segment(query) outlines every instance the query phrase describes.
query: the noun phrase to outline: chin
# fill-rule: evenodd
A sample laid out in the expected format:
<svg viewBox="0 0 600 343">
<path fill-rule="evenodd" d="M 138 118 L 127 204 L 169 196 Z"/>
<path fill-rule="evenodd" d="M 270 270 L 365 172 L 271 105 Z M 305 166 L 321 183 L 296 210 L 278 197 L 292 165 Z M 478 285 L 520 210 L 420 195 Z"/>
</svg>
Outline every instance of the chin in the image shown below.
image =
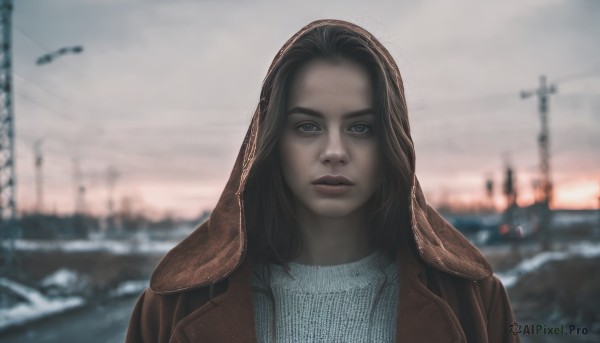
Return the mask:
<svg viewBox="0 0 600 343">
<path fill-rule="evenodd" d="M 310 211 L 319 216 L 327 218 L 341 218 L 352 214 L 360 208 L 359 206 L 354 206 L 350 204 L 336 203 L 338 204 L 318 202 L 308 207 Z"/>
</svg>

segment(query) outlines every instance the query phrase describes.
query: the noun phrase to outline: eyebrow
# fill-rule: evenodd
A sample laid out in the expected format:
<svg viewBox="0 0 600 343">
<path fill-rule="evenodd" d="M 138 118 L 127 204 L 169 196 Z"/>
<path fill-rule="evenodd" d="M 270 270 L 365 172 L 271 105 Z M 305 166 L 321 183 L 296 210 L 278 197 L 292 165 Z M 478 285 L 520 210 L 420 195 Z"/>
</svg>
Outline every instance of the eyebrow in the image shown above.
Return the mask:
<svg viewBox="0 0 600 343">
<path fill-rule="evenodd" d="M 325 116 L 321 112 L 311 109 L 299 106 L 296 106 L 287 111 L 287 114 L 295 114 L 295 113 L 308 115 L 322 118 Z M 361 116 L 366 115 L 374 115 L 373 109 L 369 108 L 347 113 L 342 117 L 347 118 L 352 118 Z"/>
</svg>

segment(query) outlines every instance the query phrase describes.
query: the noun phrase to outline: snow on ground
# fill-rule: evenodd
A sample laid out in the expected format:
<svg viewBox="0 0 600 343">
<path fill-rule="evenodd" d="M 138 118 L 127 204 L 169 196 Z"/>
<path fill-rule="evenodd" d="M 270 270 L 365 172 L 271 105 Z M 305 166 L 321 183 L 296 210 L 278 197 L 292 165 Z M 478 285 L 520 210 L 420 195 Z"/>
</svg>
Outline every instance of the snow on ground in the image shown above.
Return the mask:
<svg viewBox="0 0 600 343">
<path fill-rule="evenodd" d="M 21 324 L 31 320 L 62 312 L 66 310 L 84 305 L 84 299 L 77 297 L 73 297 L 53 299 L 49 299 L 35 289 L 26 286 L 13 281 L 6 278 L 0 277 L 0 287 L 6 288 L 26 300 L 18 303 L 14 306 L 7 308 L 0 308 L 0 331 L 10 326 Z"/>
<path fill-rule="evenodd" d="M 52 287 L 52 286 L 64 288 L 69 288 L 75 283 L 76 283 L 79 277 L 77 273 L 73 271 L 66 268 L 61 268 L 52 274 L 43 279 L 41 283 L 43 287 Z"/>
<path fill-rule="evenodd" d="M 585 224 L 590 225 L 594 225 L 600 221 L 600 211 L 558 211 L 552 214 L 552 226 L 556 228 L 567 228 L 574 225 Z"/>
<path fill-rule="evenodd" d="M 153 241 L 131 241 L 109 240 L 66 240 L 62 241 L 52 240 L 54 241 L 15 240 L 15 249 L 19 251 L 50 251 L 73 252 L 106 252 L 118 255 L 137 254 L 164 254 L 174 247 L 179 242 L 171 241 L 165 241 L 161 242 Z M 7 246 L 8 242 L 3 242 L 3 245 Z"/>
<path fill-rule="evenodd" d="M 110 297 L 121 297 L 131 295 L 140 294 L 149 284 L 148 280 L 135 280 L 133 281 L 127 281 L 122 283 L 114 290 L 110 292 Z"/>
<path fill-rule="evenodd" d="M 8 308 L 4 308 L 0 307 L 0 332 L 10 327 L 23 324 L 29 321 L 56 314 L 78 307 L 85 305 L 86 301 L 79 297 L 49 298 L 35 289 L 18 283 L 9 279 L 0 277 L 0 292 L 4 292 L 9 291 L 20 298 L 21 301 Z M 42 285 L 46 287 L 53 286 L 67 288 L 71 287 L 73 283 L 77 281 L 77 274 L 67 269 L 61 269 L 42 280 Z M 122 283 L 108 294 L 112 298 L 117 298 L 134 295 L 139 295 L 149 284 L 149 280 L 133 280 Z"/>
<path fill-rule="evenodd" d="M 551 251 L 543 252 L 524 260 L 509 271 L 495 274 L 501 281 L 506 288 L 511 287 L 516 283 L 521 275 L 534 271 L 544 264 L 550 261 L 564 260 L 573 257 L 581 257 L 590 258 L 600 256 L 600 244 L 596 243 L 581 242 L 576 244 L 571 245 L 564 251 Z"/>
</svg>

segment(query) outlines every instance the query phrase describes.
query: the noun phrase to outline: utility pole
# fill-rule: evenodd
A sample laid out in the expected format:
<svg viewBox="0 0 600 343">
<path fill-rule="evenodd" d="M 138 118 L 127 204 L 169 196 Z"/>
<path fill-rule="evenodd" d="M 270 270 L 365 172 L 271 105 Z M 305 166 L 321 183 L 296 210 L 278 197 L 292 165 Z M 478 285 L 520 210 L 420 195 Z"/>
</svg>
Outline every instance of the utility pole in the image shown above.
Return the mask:
<svg viewBox="0 0 600 343">
<path fill-rule="evenodd" d="M 538 97 L 538 106 L 541 123 L 541 130 L 538 139 L 540 159 L 540 176 L 539 185 L 542 197 L 542 201 L 536 204 L 540 211 L 540 224 L 539 231 L 542 236 L 542 250 L 548 250 L 550 246 L 550 239 L 551 231 L 549 227 L 551 222 L 551 213 L 550 209 L 553 198 L 553 186 L 551 176 L 549 139 L 548 118 L 548 99 L 550 95 L 557 92 L 557 88 L 554 84 L 548 86 L 546 82 L 546 78 L 543 74 L 540 78 L 540 85 L 538 89 L 531 91 L 521 91 L 521 98 L 525 99 L 534 95 Z"/>
<path fill-rule="evenodd" d="M 508 232 L 504 232 L 507 234 L 516 234 L 517 226 L 518 209 L 517 198 L 516 179 L 515 174 L 507 158 L 505 173 L 504 188 L 504 193 L 506 197 L 506 202 L 507 206 L 503 216 L 505 225 L 508 225 Z M 518 236 L 513 238 L 513 242 L 511 245 L 512 249 L 512 253 L 519 257 L 521 256 L 519 240 Z"/>
<path fill-rule="evenodd" d="M 553 197 L 553 187 L 551 177 L 548 121 L 548 98 L 550 94 L 556 93 L 557 89 L 555 85 L 548 86 L 546 83 L 546 77 L 542 75 L 540 78 L 540 84 L 539 88 L 533 91 L 522 91 L 520 96 L 524 99 L 534 95 L 538 96 L 538 107 L 540 115 L 541 125 L 541 130 L 538 137 L 540 160 L 540 185 L 543 197 L 542 201 L 549 207 L 550 207 Z"/>
<path fill-rule="evenodd" d="M 505 171 L 504 189 L 504 193 L 506 198 L 506 206 L 508 212 L 513 208 L 517 206 L 517 192 L 515 188 L 515 179 L 514 172 L 510 164 L 507 164 Z"/>
<path fill-rule="evenodd" d="M 42 140 L 38 139 L 34 144 L 34 159 L 36 174 L 36 210 L 37 214 L 43 214 L 44 209 L 43 196 L 43 173 L 42 169 L 43 161 L 43 157 L 41 147 Z"/>
<path fill-rule="evenodd" d="M 487 199 L 489 209 L 491 212 L 495 212 L 494 189 L 494 183 L 492 175 L 488 173 L 486 176 L 485 184 L 485 188 Z"/>
<path fill-rule="evenodd" d="M 85 188 L 82 182 L 82 175 L 79 162 L 80 162 L 80 158 L 72 158 L 73 165 L 74 177 L 74 194 L 75 198 L 74 209 L 74 214 L 72 220 L 72 228 L 71 226 L 72 233 L 79 237 L 84 233 L 89 234 L 88 230 L 87 221 L 85 214 Z"/>
<path fill-rule="evenodd" d="M 110 165 L 107 170 L 107 176 L 108 200 L 107 202 L 108 208 L 107 225 L 109 230 L 113 229 L 115 225 L 114 214 L 114 204 L 113 193 L 115 184 L 119 174 L 116 168 Z"/>
<path fill-rule="evenodd" d="M 20 236 L 20 231 L 17 225 L 16 187 L 15 168 L 15 146 L 12 71 L 12 13 L 13 7 L 12 0 L 0 0 L 0 47 L 1 52 L 0 61 L 0 240 L 2 253 L 0 260 L 0 275 L 9 275 L 19 273 L 18 259 L 15 253 L 15 240 Z"/>
<path fill-rule="evenodd" d="M 75 215 L 83 215 L 85 211 L 85 188 L 82 182 L 82 175 L 79 162 L 79 158 L 73 158 L 74 175 L 75 197 L 75 205 L 74 209 Z"/>
<path fill-rule="evenodd" d="M 538 204 L 542 202 L 544 197 L 542 193 L 542 189 L 541 184 L 539 179 L 535 178 L 531 181 L 532 188 L 534 195 L 534 203 Z"/>
</svg>

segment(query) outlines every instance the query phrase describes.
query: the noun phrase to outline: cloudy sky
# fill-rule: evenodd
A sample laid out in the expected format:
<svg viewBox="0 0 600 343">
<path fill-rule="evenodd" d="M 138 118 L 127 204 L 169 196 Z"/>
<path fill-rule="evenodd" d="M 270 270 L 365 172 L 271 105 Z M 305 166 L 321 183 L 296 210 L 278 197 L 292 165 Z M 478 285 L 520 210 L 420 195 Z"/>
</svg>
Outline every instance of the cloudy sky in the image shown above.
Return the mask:
<svg viewBox="0 0 600 343">
<path fill-rule="evenodd" d="M 516 171 L 522 205 L 531 201 L 531 185 L 538 172 L 537 135 L 541 127 L 535 98 L 520 99 L 519 92 L 536 88 L 543 73 L 560 89 L 550 100 L 551 160 L 556 190 L 556 207 L 596 207 L 600 187 L 600 46 L 596 43 L 600 33 L 600 2 L 591 0 L 467 1 L 341 1 L 217 1 L 43 0 L 15 1 L 13 39 L 17 159 L 18 205 L 24 211 L 35 207 L 34 141 L 42 139 L 45 209 L 68 214 L 74 207 L 74 171 L 78 164 L 86 190 L 86 206 L 92 213 L 105 214 L 108 194 L 107 170 L 111 165 L 120 172 L 114 190 L 117 203 L 125 196 L 154 214 L 172 213 L 190 217 L 214 206 L 230 172 L 258 98 L 262 80 L 275 53 L 290 36 L 313 19 L 334 18 L 353 21 L 375 34 L 396 58 L 405 83 L 417 156 L 417 173 L 429 201 L 436 203 L 443 198 L 470 203 L 484 196 L 484 178 L 490 174 L 498 187 L 502 180 L 502 169 L 508 159 Z M 37 57 L 65 46 L 84 45 L 83 54 L 63 56 L 48 65 L 36 66 Z M 503 198 L 497 191 L 498 206 Z"/>
</svg>

